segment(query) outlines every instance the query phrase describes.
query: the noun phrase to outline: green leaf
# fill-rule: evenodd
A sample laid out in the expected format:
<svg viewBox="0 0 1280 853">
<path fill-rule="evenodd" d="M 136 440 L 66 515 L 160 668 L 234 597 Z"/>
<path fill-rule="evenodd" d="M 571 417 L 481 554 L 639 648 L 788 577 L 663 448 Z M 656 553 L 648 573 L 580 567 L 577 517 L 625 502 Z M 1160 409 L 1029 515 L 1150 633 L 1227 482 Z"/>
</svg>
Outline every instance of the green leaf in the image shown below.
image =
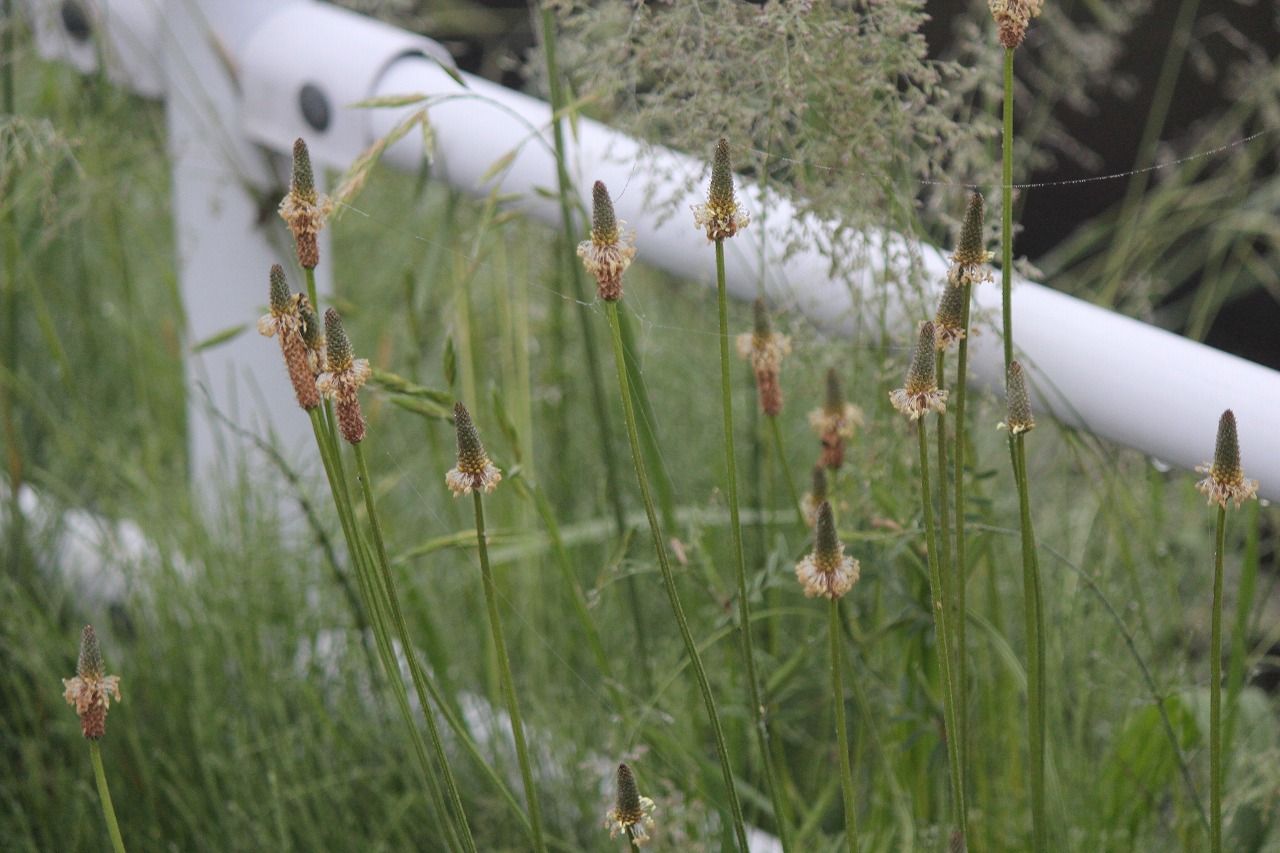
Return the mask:
<svg viewBox="0 0 1280 853">
<path fill-rule="evenodd" d="M 219 346 L 239 336 L 248 328 L 248 324 L 240 324 L 220 331 L 192 345 L 191 352 L 198 353 Z"/>
</svg>

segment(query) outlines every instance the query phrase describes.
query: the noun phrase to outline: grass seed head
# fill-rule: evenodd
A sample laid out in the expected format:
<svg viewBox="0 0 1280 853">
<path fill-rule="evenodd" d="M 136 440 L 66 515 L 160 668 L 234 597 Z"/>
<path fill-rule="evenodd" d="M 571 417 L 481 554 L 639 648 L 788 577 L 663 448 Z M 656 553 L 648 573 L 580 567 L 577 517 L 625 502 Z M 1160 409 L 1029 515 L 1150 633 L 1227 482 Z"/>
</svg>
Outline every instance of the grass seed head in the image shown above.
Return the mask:
<svg viewBox="0 0 1280 853">
<path fill-rule="evenodd" d="M 105 676 L 105 669 L 96 633 L 91 625 L 86 625 L 82 631 L 77 666 L 77 675 L 70 679 L 63 679 L 65 701 L 74 707 L 81 723 L 83 737 L 92 740 L 100 739 L 105 733 L 105 723 L 111 699 L 121 701 L 118 676 Z"/>
<path fill-rule="evenodd" d="M 797 563 L 795 573 L 807 597 L 824 597 L 835 600 L 846 594 L 860 577 L 860 566 L 857 560 L 844 555 L 844 546 L 839 540 L 830 503 L 824 499 L 817 507 L 814 550 Z"/>
<path fill-rule="evenodd" d="M 593 187 L 593 207 L 590 239 L 579 244 L 577 252 L 587 270 L 597 281 L 598 295 L 603 301 L 615 302 L 622 298 L 622 277 L 636 255 L 633 233 L 622 231 L 625 224 L 616 218 L 612 201 L 604 182 L 596 181 Z"/>
<path fill-rule="evenodd" d="M 1023 371 L 1018 361 L 1014 361 L 1010 363 L 1007 375 L 1006 391 L 1007 403 L 1007 420 L 997 425 L 1002 429 L 1008 429 L 1014 436 L 1034 429 L 1035 425 Z"/>
<path fill-rule="evenodd" d="M 616 775 L 616 797 L 614 807 L 609 810 L 606 816 L 605 826 L 609 829 L 611 838 L 615 838 L 620 834 L 624 834 L 640 845 L 645 844 L 650 838 L 648 830 L 654 826 L 653 813 L 656 807 L 652 799 L 640 795 L 633 771 L 626 763 L 619 763 Z"/>
<path fill-rule="evenodd" d="M 1225 510 L 1229 501 L 1237 508 L 1246 500 L 1256 497 L 1259 481 L 1247 479 L 1242 468 L 1236 420 L 1233 411 L 1228 409 L 1221 415 L 1218 428 L 1213 461 L 1197 467 L 1196 471 L 1207 474 L 1206 478 L 1197 483 L 1197 489 L 1206 495 L 1210 504 L 1216 503 Z"/>
<path fill-rule="evenodd" d="M 295 141 L 293 149 L 293 164 L 289 191 L 280 203 L 279 214 L 286 222 L 295 239 L 295 248 L 300 265 L 307 269 L 314 269 L 318 264 L 319 256 L 318 237 L 333 209 L 334 204 L 331 198 L 317 192 L 309 152 L 304 140 L 300 138 Z"/>
<path fill-rule="evenodd" d="M 456 497 L 476 491 L 491 493 L 502 478 L 501 472 L 490 460 L 481 441 L 478 431 L 467 409 L 460 401 L 454 405 L 454 418 L 457 448 L 457 465 L 446 474 L 446 484 Z"/>
<path fill-rule="evenodd" d="M 890 392 L 890 400 L 895 409 L 913 421 L 920 419 L 931 410 L 941 414 L 946 410 L 947 391 L 938 389 L 935 362 L 936 344 L 936 334 L 933 322 L 924 322 L 920 326 L 916 345 L 904 387 Z"/>
<path fill-rule="evenodd" d="M 372 373 L 369 363 L 366 359 L 354 359 L 351 343 L 345 332 L 341 318 L 336 309 L 330 308 L 325 311 L 326 371 L 317 376 L 316 383 L 320 393 L 334 401 L 339 428 L 345 440 L 354 445 L 360 443 L 366 435 L 366 428 L 357 393 Z"/>
<path fill-rule="evenodd" d="M 749 224 L 750 215 L 739 203 L 735 195 L 728 139 L 719 138 L 713 158 L 712 172 L 707 202 L 693 207 L 695 227 L 705 230 L 709 241 L 719 241 L 732 237 Z"/>
</svg>

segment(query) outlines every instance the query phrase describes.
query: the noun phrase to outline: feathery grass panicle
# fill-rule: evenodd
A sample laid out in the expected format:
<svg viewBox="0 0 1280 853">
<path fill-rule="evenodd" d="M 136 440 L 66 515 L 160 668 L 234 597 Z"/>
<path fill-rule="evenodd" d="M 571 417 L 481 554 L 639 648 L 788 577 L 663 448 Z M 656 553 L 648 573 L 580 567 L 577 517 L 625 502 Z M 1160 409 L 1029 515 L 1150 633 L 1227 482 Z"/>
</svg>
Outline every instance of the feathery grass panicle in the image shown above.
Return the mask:
<svg viewBox="0 0 1280 853">
<path fill-rule="evenodd" d="M 1207 496 L 1209 504 L 1217 503 L 1224 510 L 1231 501 L 1238 509 L 1245 500 L 1256 499 L 1259 481 L 1246 479 L 1241 463 L 1236 421 L 1233 411 L 1228 409 L 1221 415 L 1218 428 L 1213 461 L 1196 467 L 1196 471 L 1208 475 L 1195 486 L 1203 494 Z"/>
<path fill-rule="evenodd" d="M 803 588 L 806 597 L 823 597 L 836 600 L 846 594 L 860 577 L 860 563 L 855 559 L 844 555 L 844 546 L 839 540 L 830 503 L 824 500 L 819 506 L 817 512 L 814 550 L 798 562 L 795 568 L 796 575 Z"/>
<path fill-rule="evenodd" d="M 615 804 L 607 813 L 604 826 L 609 830 L 611 839 L 621 834 L 625 834 L 639 846 L 650 840 L 649 830 L 656 825 L 652 816 L 656 807 L 654 801 L 648 797 L 641 796 L 632 770 L 626 763 L 619 763 L 616 774 L 617 790 Z"/>
<path fill-rule="evenodd" d="M 316 381 L 320 393 L 334 401 L 339 428 L 345 440 L 353 445 L 361 442 L 365 438 L 366 428 L 358 398 L 358 391 L 372 374 L 369 362 L 365 359 L 354 359 L 351 345 L 343 327 L 340 315 L 335 309 L 330 308 L 325 311 L 326 371 L 320 374 Z"/>
<path fill-rule="evenodd" d="M 287 224 L 294 237 L 297 256 L 301 266 L 309 270 L 315 269 L 319 262 L 318 234 L 323 228 L 334 207 L 331 197 L 317 192 L 309 151 L 304 140 L 300 138 L 295 141 L 293 148 L 293 160 L 290 189 L 279 205 L 279 214 Z"/>
<path fill-rule="evenodd" d="M 717 143 L 713 159 L 712 172 L 707 202 L 692 206 L 695 227 L 706 231 L 708 241 L 721 241 L 732 237 L 749 224 L 750 219 L 749 212 L 739 204 L 735 194 L 728 139 L 722 138 Z"/>
<path fill-rule="evenodd" d="M 805 494 L 802 503 L 802 508 L 805 520 L 809 527 L 814 527 L 817 522 L 819 507 L 828 500 L 828 481 L 824 465 L 820 463 L 814 466 L 812 473 L 812 481 L 811 490 Z"/>
<path fill-rule="evenodd" d="M 457 446 L 457 465 L 446 474 L 446 484 L 456 497 L 476 491 L 492 493 L 502 478 L 501 472 L 490 460 L 484 448 L 476 428 L 467 409 L 460 401 L 454 405 L 454 416 Z"/>
<path fill-rule="evenodd" d="M 87 625 L 82 629 L 76 676 L 70 679 L 63 679 L 65 701 L 74 707 L 81 723 L 83 736 L 87 739 L 96 741 L 105 735 L 105 723 L 111 700 L 121 701 L 118 675 L 105 676 L 105 669 L 97 637 L 92 625 Z"/>
<path fill-rule="evenodd" d="M 597 180 L 593 186 L 593 203 L 590 239 L 579 244 L 577 252 L 587 270 L 597 281 L 599 298 L 608 302 L 616 302 L 623 296 L 622 277 L 636 254 L 634 232 L 624 232 L 625 222 L 617 220 L 611 198 L 604 183 Z"/>
<path fill-rule="evenodd" d="M 824 405 L 811 411 L 808 416 L 809 424 L 822 443 L 821 464 L 831 470 L 837 470 L 842 466 L 844 458 L 844 440 L 853 438 L 856 428 L 864 424 L 863 410 L 846 400 L 838 373 L 833 367 L 826 374 L 826 397 Z"/>
<path fill-rule="evenodd" d="M 1023 372 L 1019 362 L 1015 361 L 1009 365 L 1006 385 L 1007 415 L 1006 420 L 998 424 L 998 429 L 1008 429 L 1011 434 L 1018 435 L 1034 429 L 1035 425 Z"/>
<path fill-rule="evenodd" d="M 739 334 L 735 342 L 739 356 L 751 363 L 755 377 L 761 409 L 767 416 L 774 417 L 781 413 L 783 398 L 779 380 L 780 366 L 783 358 L 791 352 L 790 337 L 773 331 L 767 309 L 763 299 L 757 299 L 754 303 L 754 328 L 752 332 Z"/>
<path fill-rule="evenodd" d="M 320 405 L 320 396 L 317 388 L 308 345 L 306 341 L 307 321 L 304 308 L 309 312 L 309 302 L 300 294 L 290 293 L 283 268 L 275 263 L 269 272 L 269 313 L 259 318 L 257 325 L 259 333 L 267 337 L 278 337 L 287 370 L 299 405 L 307 411 Z"/>
<path fill-rule="evenodd" d="M 911 365 L 906 378 L 905 387 L 890 392 L 889 396 L 894 408 L 914 422 L 932 410 L 942 415 L 946 410 L 947 391 L 938 389 L 935 364 L 936 338 L 934 323 L 925 322 L 920 325 L 918 337 Z"/>
</svg>

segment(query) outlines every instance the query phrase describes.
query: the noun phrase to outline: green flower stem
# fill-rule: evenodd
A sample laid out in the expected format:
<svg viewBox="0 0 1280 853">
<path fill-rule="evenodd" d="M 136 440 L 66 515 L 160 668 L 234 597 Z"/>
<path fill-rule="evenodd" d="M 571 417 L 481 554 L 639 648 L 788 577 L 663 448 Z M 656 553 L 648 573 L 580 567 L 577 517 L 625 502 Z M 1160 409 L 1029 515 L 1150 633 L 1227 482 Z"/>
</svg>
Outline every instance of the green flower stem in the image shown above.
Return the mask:
<svg viewBox="0 0 1280 853">
<path fill-rule="evenodd" d="M 857 853 L 857 822 L 849 744 L 844 703 L 842 676 L 839 599 L 831 599 L 829 609 L 829 636 L 833 698 L 836 714 L 836 723 L 840 756 L 841 781 L 846 824 L 845 833 L 849 853 Z"/>
<path fill-rule="evenodd" d="M 452 805 L 467 850 L 476 851 L 476 847 L 458 788 L 434 718 L 426 686 L 427 678 L 418 661 L 397 594 L 372 490 L 372 484 L 363 450 L 363 442 L 352 445 L 357 464 L 358 475 L 373 536 L 378 567 L 385 596 L 411 675 L 430 737 L 433 751 L 439 764 L 445 787 Z"/>
<path fill-rule="evenodd" d="M 968 333 L 970 321 L 971 283 L 966 279 L 964 286 L 962 325 L 965 335 L 959 339 L 955 390 L 954 463 L 954 535 L 955 541 L 954 564 L 954 593 L 957 622 L 955 627 L 956 647 L 955 653 L 958 730 L 961 736 L 961 755 L 967 758 L 969 728 L 967 724 L 967 608 L 966 597 L 967 577 L 965 507 L 966 402 L 968 353 Z"/>
<path fill-rule="evenodd" d="M 801 530 L 807 530 L 807 523 L 799 494 L 793 478 L 788 459 L 786 455 L 780 428 L 777 416 L 767 416 L 780 469 L 796 511 L 798 524 Z"/>
<path fill-rule="evenodd" d="M 1257 501 L 1251 501 L 1246 511 L 1247 530 L 1231 645 L 1228 661 L 1226 712 L 1224 716 L 1223 739 L 1225 751 L 1231 754 L 1239 708 L 1237 701 L 1244 684 L 1246 648 L 1250 617 L 1254 607 L 1259 567 L 1260 527 L 1259 523 L 1260 507 Z"/>
<path fill-rule="evenodd" d="M 335 451 L 333 460 L 340 475 L 340 481 L 345 482 L 340 454 L 336 453 L 336 438 L 338 434 L 332 402 L 325 398 L 322 402 L 324 413 L 324 424 L 331 443 Z M 306 287 L 312 310 L 318 320 L 322 320 L 323 315 L 318 300 L 318 291 L 314 269 L 304 268 Z"/>
<path fill-rule="evenodd" d="M 929 456 L 927 438 L 927 420 L 922 417 L 918 422 L 918 433 L 922 504 L 926 530 L 926 548 L 930 579 L 931 608 L 933 612 L 938 646 L 938 655 L 943 684 L 945 738 L 948 752 L 950 777 L 957 825 L 967 846 L 969 834 L 963 782 L 963 769 L 956 734 L 956 708 L 949 634 L 949 612 L 943 597 L 944 591 L 937 549 L 937 532 L 934 519 L 929 472 Z"/>
<path fill-rule="evenodd" d="M 658 562 L 673 613 L 693 669 L 711 726 L 732 815 L 734 829 L 740 853 L 749 853 L 743 817 L 724 738 L 723 730 L 703 664 L 680 602 L 650 487 L 637 430 L 620 327 L 617 304 L 609 301 L 606 308 L 611 329 L 616 368 L 624 412 L 624 418 L 636 474 Z"/>
<path fill-rule="evenodd" d="M 1217 512 L 1215 546 L 1215 556 L 1211 626 L 1210 659 L 1210 793 L 1211 853 L 1222 853 L 1222 788 L 1223 782 L 1222 763 L 1221 710 L 1221 651 L 1223 576 L 1223 556 L 1225 545 L 1225 507 L 1220 506 Z"/>
<path fill-rule="evenodd" d="M 125 853 L 125 848 L 112 802 L 101 756 L 99 743 L 92 739 L 89 743 L 97 788 L 113 849 L 117 853 Z"/>
<path fill-rule="evenodd" d="M 322 414 L 317 408 L 308 411 L 335 506 L 373 629 L 375 641 L 386 676 L 390 682 L 399 708 L 409 730 L 419 764 L 432 795 L 436 811 L 443 816 L 447 816 L 442 795 L 423 740 L 413 715 L 386 626 L 386 615 L 382 598 L 377 592 L 371 576 L 370 559 L 355 523 L 349 496 L 336 464 L 338 454 L 331 435 L 326 432 Z M 451 820 L 448 825 L 450 834 L 457 835 Z"/>
<path fill-rule="evenodd" d="M 1030 511 L 1024 439 L 1024 434 L 1010 436 L 1010 449 L 1019 499 L 1023 572 L 1025 628 L 1027 640 L 1028 709 L 1029 746 L 1031 769 L 1031 790 L 1034 851 L 1042 853 L 1048 849 L 1045 795 L 1045 747 L 1046 729 L 1045 698 L 1045 651 L 1043 601 L 1034 531 Z"/>
<path fill-rule="evenodd" d="M 541 813 L 527 748 L 519 704 L 517 699 L 510 661 L 504 636 L 498 604 L 496 586 L 488 557 L 482 498 L 479 490 L 473 493 L 477 540 L 483 586 L 492 636 L 500 667 L 500 676 L 522 779 L 526 794 L 535 850 L 545 853 L 546 845 L 543 836 Z"/>
<path fill-rule="evenodd" d="M 9 198 L 4 205 L 3 221 L 4 243 L 4 281 L 0 293 L 0 307 L 4 319 L 3 352 L 0 357 L 0 416 L 7 453 L 6 463 L 9 493 L 8 560 L 15 577 L 22 578 L 24 571 L 24 518 L 18 500 L 23 480 L 23 460 L 17 418 L 13 401 L 17 384 L 20 353 L 18 281 L 18 261 L 20 254 L 15 206 Z M 12 0 L 4 0 L 4 25 L 0 29 L 0 86 L 4 115 L 15 116 L 16 104 L 14 82 L 14 67 L 16 56 L 14 47 L 16 24 L 12 8 Z"/>
<path fill-rule="evenodd" d="M 625 533 L 626 525 L 621 483 L 602 378 L 595 331 L 590 319 L 591 311 L 584 288 L 581 268 L 577 260 L 571 236 L 576 233 L 571 202 L 573 187 L 566 163 L 566 148 L 561 111 L 565 107 L 563 87 L 558 68 L 556 14 L 551 4 L 543 4 L 541 15 L 542 39 L 548 78 L 548 89 L 553 116 L 552 126 L 557 172 L 565 273 L 573 289 L 590 383 L 593 410 L 599 439 L 598 444 L 606 477 L 606 491 L 619 537 Z M 638 644 L 646 646 L 646 631 L 636 577 L 628 576 L 624 583 Z M 646 661 L 641 665 L 647 682 L 649 665 Z"/>
<path fill-rule="evenodd" d="M 964 618 L 959 610 L 956 593 L 957 581 L 955 568 L 952 559 L 951 506 L 948 500 L 948 480 L 951 472 L 948 463 L 946 413 L 939 413 L 937 417 L 938 496 L 941 574 L 944 586 L 944 599 L 951 608 L 950 618 L 952 631 L 953 672 L 958 673 L 958 624 Z M 935 374 L 940 385 L 944 385 L 945 350 L 938 350 L 935 359 Z M 958 747 L 960 751 L 962 767 L 964 754 L 964 738 L 963 729 L 959 728 L 961 713 L 957 708 L 956 714 Z M 958 703 L 959 690 L 957 685 L 956 690 Z"/>
<path fill-rule="evenodd" d="M 1013 358 L 1012 314 L 1011 304 L 1013 221 L 1012 196 L 1013 168 L 1013 152 L 1014 50 L 1006 48 L 1004 54 L 1003 77 L 1003 124 L 1002 149 L 1001 214 L 1002 218 L 1001 255 L 1003 342 L 1004 359 L 1006 375 Z"/>
<path fill-rule="evenodd" d="M 727 310 L 727 295 L 723 240 L 715 240 L 721 372 L 721 391 L 731 537 L 735 563 L 742 653 L 745 661 L 748 692 L 767 790 L 773 809 L 780 842 L 784 852 L 790 849 L 784 810 L 781 805 L 778 788 L 773 772 L 765 708 L 761 697 L 755 663 L 738 492 L 732 408 L 732 389 Z"/>
</svg>

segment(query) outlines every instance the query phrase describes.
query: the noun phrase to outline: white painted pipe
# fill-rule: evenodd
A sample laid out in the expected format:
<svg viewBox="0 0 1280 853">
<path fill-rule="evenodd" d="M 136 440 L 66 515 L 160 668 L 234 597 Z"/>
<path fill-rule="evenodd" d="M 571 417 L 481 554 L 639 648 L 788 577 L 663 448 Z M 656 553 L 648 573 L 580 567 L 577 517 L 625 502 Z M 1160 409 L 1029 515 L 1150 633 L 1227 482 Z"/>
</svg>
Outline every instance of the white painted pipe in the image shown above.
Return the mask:
<svg viewBox="0 0 1280 853">
<path fill-rule="evenodd" d="M 288 151 L 295 136 L 307 136 L 320 162 L 343 167 L 413 109 L 351 110 L 351 103 L 373 96 L 418 92 L 430 97 L 436 173 L 454 185 L 482 195 L 497 186 L 530 215 L 558 225 L 558 206 L 536 190 L 555 190 L 547 104 L 466 74 L 465 89 L 441 69 L 439 49 L 427 40 L 324 4 L 301 0 L 254 3 L 238 0 L 214 16 L 212 0 L 200 0 L 218 51 L 237 75 L 238 133 L 276 151 Z M 1040 406 L 1065 422 L 1188 469 L 1212 454 L 1217 417 L 1225 407 L 1236 410 L 1247 468 L 1268 498 L 1280 497 L 1280 373 L 1028 282 L 1018 279 L 1013 298 L 1016 342 Z M 881 306 L 893 336 L 902 341 L 904 370 L 913 321 L 930 313 L 947 264 L 940 250 L 876 231 L 843 241 L 842 247 L 867 261 L 859 273 L 835 280 L 821 248 L 834 241 L 835 225 L 801 218 L 787 201 L 748 190 L 744 194 L 757 221 L 728 245 L 729 288 L 737 297 L 754 297 L 761 286 L 774 301 L 800 311 L 826 332 L 845 335 L 878 334 Z M 585 202 L 592 180 L 604 180 L 613 193 L 620 214 L 637 233 L 640 259 L 684 278 L 712 283 L 711 254 L 685 208 L 701 200 L 706 151 L 696 158 L 636 141 L 595 121 L 581 119 L 570 136 L 570 168 Z M 137 11 L 154 5 L 154 0 L 97 0 L 104 20 L 134 20 L 131 43 L 145 53 L 149 36 L 166 28 Z M 975 377 L 993 388 L 1003 386 L 999 334 L 974 337 L 971 352 Z M 300 88 L 309 82 L 325 92 L 333 109 L 333 125 L 323 133 L 308 125 L 298 106 Z M 156 93 L 155 63 L 138 58 L 112 64 L 113 76 L 148 94 Z M 421 135 L 411 134 L 387 151 L 392 166 L 417 170 L 424 154 Z M 260 365 L 262 342 L 245 337 L 222 349 L 233 364 Z M 925 287 L 886 286 L 880 277 L 886 267 L 906 282 L 908 256 L 919 259 Z M 207 264 L 182 266 L 184 294 L 193 299 L 218 252 L 209 250 Z M 999 289 L 985 285 L 974 295 L 979 314 L 998 314 Z M 248 319 L 262 298 L 255 293 L 248 305 L 240 293 L 220 306 Z M 810 247 L 784 258 L 783 249 L 798 224 L 811 236 Z M 218 238 L 222 257 L 233 260 L 241 249 L 231 228 Z M 518 146 L 518 152 L 493 183 L 480 180 L 492 166 Z M 169 101 L 194 95 L 172 76 L 164 81 Z M 63 53 L 81 68 L 90 60 L 81 48 Z M 170 16 L 190 7 L 191 0 L 168 0 Z M 54 7 L 50 0 L 27 0 L 34 9 Z"/>
</svg>

